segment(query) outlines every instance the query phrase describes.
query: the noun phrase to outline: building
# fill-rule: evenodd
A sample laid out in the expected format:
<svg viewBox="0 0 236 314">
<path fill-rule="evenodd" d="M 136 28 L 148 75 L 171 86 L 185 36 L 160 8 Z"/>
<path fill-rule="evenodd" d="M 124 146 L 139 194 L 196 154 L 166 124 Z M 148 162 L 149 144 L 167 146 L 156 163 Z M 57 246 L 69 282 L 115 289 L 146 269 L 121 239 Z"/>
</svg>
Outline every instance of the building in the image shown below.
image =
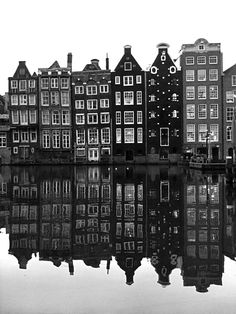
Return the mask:
<svg viewBox="0 0 236 314">
<path fill-rule="evenodd" d="M 69 52 L 67 59 L 67 67 L 60 67 L 59 63 L 56 61 L 48 68 L 41 68 L 38 70 L 39 84 L 39 124 L 40 138 L 39 142 L 40 152 L 40 162 L 59 163 L 67 163 L 73 161 L 71 131 L 71 82 L 72 60 L 72 54 Z"/>
<path fill-rule="evenodd" d="M 7 98 L 8 99 L 7 95 L 4 97 L 0 95 L 0 164 L 9 164 L 10 162 L 11 155 L 10 140 L 10 132 L 9 119 L 8 102 Z"/>
<path fill-rule="evenodd" d="M 10 126 L 10 136 L 11 158 L 11 163 L 21 163 L 25 164 L 34 163 L 37 161 L 38 145 L 38 105 L 37 76 L 34 72 L 32 76 L 26 65 L 25 61 L 20 61 L 16 71 L 13 76 L 8 78 L 9 84 L 9 104 Z"/>
<path fill-rule="evenodd" d="M 73 79 L 72 91 L 73 97 L 72 103 L 73 109 L 73 137 L 74 159 L 74 163 L 85 163 L 89 162 L 104 163 L 109 163 L 111 160 L 112 149 L 111 151 L 111 118 L 110 114 L 111 106 L 111 82 L 108 57 L 106 60 L 106 69 L 104 70 L 100 68 L 98 59 L 92 59 L 90 64 L 86 65 L 83 71 L 77 71 L 72 73 Z"/>
<path fill-rule="evenodd" d="M 147 73 L 147 156 L 147 162 L 177 162 L 180 158 L 181 154 L 182 134 L 182 97 L 181 74 L 168 54 L 168 44 L 162 43 L 157 46 L 158 50 L 158 55 Z"/>
<path fill-rule="evenodd" d="M 223 131 L 224 139 L 223 137 L 224 149 L 224 160 L 228 156 L 232 156 L 235 162 L 235 158 L 236 138 L 235 118 L 236 110 L 235 112 L 236 99 L 235 101 L 236 93 L 236 64 L 224 71 L 223 80 Z"/>
<path fill-rule="evenodd" d="M 182 45 L 182 53 L 180 59 L 180 64 L 182 69 L 183 83 L 183 131 L 185 129 L 183 141 L 183 153 L 204 154 L 207 159 L 218 160 L 223 158 L 222 114 L 222 56 L 220 43 L 209 43 L 206 39 L 200 38 L 193 44 L 186 44 Z"/>
<path fill-rule="evenodd" d="M 146 141 L 145 130 L 145 76 L 144 72 L 131 53 L 131 46 L 124 46 L 124 54 L 111 76 L 112 86 L 112 123 L 113 145 L 113 158 L 114 162 L 145 162 L 146 158 L 146 150 L 145 145 Z"/>
</svg>

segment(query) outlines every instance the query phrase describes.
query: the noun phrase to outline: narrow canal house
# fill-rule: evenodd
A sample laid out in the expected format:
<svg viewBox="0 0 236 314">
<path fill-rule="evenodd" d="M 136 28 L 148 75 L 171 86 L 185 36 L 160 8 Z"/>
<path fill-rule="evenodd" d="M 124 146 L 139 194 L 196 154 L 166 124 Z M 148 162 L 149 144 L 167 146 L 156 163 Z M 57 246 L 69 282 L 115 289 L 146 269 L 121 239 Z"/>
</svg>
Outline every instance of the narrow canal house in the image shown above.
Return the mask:
<svg viewBox="0 0 236 314">
<path fill-rule="evenodd" d="M 236 98 L 236 64 L 224 71 L 223 80 L 223 131 L 224 137 L 223 141 L 224 145 L 224 160 L 226 156 L 230 156 L 235 160 L 236 138 L 235 117 L 236 111 L 235 107 L 236 103 L 235 96 Z"/>
<path fill-rule="evenodd" d="M 70 88 L 71 84 L 70 79 L 71 79 L 72 61 L 72 55 L 70 52 L 67 57 L 67 67 L 61 67 L 56 60 L 49 68 L 39 68 L 38 72 L 39 82 L 39 119 L 40 141 L 40 162 L 53 162 L 66 163 L 71 161 L 73 156 L 71 149 L 72 145 L 71 140 L 71 92 Z"/>
<path fill-rule="evenodd" d="M 193 44 L 186 44 L 182 45 L 182 53 L 180 59 L 180 63 L 183 75 L 183 128 L 184 132 L 183 145 L 183 152 L 195 154 L 204 154 L 209 159 L 218 160 L 223 158 L 222 113 L 222 56 L 220 43 L 209 43 L 206 39 L 200 38 Z"/>
<path fill-rule="evenodd" d="M 180 159 L 182 139 L 182 108 L 181 77 L 181 73 L 171 59 L 168 53 L 169 44 L 162 43 L 157 46 L 158 50 L 158 55 L 147 73 L 147 153 L 147 162 L 176 162 Z"/>
<path fill-rule="evenodd" d="M 111 159 L 111 118 L 110 114 L 111 104 L 111 87 L 110 80 L 109 59 L 106 57 L 106 69 L 101 69 L 97 59 L 92 59 L 90 63 L 86 65 L 83 71 L 77 71 L 73 72 L 73 83 L 72 87 L 73 97 L 73 128 L 74 162 L 78 163 L 95 162 L 108 163 Z"/>
<path fill-rule="evenodd" d="M 31 75 L 26 65 L 25 61 L 20 61 L 16 71 L 13 76 L 8 78 L 9 84 L 9 112 L 10 116 L 11 158 L 11 163 L 34 163 L 37 161 L 38 139 L 38 91 L 37 76 L 35 73 Z"/>
<path fill-rule="evenodd" d="M 0 164 L 9 164 L 10 162 L 11 154 L 10 139 L 10 131 L 9 118 L 8 103 L 8 99 L 7 95 L 3 96 L 0 95 Z"/>
<path fill-rule="evenodd" d="M 145 134 L 145 77 L 144 72 L 131 53 L 131 46 L 124 46 L 124 54 L 111 76 L 112 84 L 112 121 L 113 143 L 113 158 L 114 162 L 145 162 L 145 154 L 146 156 L 145 143 L 146 139 Z"/>
</svg>

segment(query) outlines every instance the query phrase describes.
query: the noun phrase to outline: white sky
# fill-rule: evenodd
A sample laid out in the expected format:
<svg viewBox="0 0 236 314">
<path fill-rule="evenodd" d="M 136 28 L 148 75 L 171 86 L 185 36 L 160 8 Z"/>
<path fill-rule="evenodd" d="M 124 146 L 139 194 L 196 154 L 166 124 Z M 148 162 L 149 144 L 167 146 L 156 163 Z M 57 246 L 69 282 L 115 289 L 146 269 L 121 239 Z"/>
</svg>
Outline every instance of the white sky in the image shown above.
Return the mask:
<svg viewBox="0 0 236 314">
<path fill-rule="evenodd" d="M 0 94 L 4 94 L 8 88 L 8 77 L 13 76 L 20 60 L 25 60 L 30 72 L 37 71 L 41 67 L 49 67 L 56 59 L 61 66 L 66 66 L 67 52 L 73 52 L 73 70 L 81 70 L 91 59 L 96 58 L 100 60 L 100 64 L 104 69 L 106 52 L 109 54 L 111 71 L 114 69 L 123 54 L 123 46 L 127 44 L 132 45 L 132 53 L 143 69 L 153 62 L 157 54 L 156 45 L 161 42 L 167 42 L 170 46 L 169 52 L 172 58 L 177 58 L 182 44 L 187 43 L 194 43 L 196 39 L 203 37 L 210 42 L 220 42 L 224 56 L 223 66 L 224 70 L 236 63 L 236 46 L 234 39 L 236 0 L 197 0 L 92 0 L 3 0 L 0 4 L 0 37 L 1 41 L 0 56 Z"/>
</svg>

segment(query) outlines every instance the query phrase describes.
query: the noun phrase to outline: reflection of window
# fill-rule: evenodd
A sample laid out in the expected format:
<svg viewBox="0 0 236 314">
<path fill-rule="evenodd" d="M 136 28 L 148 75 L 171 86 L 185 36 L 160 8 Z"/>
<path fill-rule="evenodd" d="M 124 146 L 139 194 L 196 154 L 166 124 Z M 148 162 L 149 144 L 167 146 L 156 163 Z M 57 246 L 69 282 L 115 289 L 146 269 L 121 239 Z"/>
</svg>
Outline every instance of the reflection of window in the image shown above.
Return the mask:
<svg viewBox="0 0 236 314">
<path fill-rule="evenodd" d="M 186 70 L 186 81 L 194 81 L 194 70 Z"/>
<path fill-rule="evenodd" d="M 210 254 L 212 259 L 219 259 L 219 246 L 215 245 L 211 245 L 210 250 Z"/>
<path fill-rule="evenodd" d="M 187 188 L 187 203 L 189 204 L 196 203 L 196 186 L 192 185 L 188 185 Z"/>
<path fill-rule="evenodd" d="M 196 240 L 196 231 L 194 230 L 188 230 L 187 233 L 187 241 L 190 242 L 195 242 Z"/>
<path fill-rule="evenodd" d="M 208 250 L 207 245 L 199 245 L 199 258 L 202 259 L 207 259 L 208 257 Z"/>
<path fill-rule="evenodd" d="M 188 245 L 187 248 L 187 256 L 192 257 L 196 257 L 196 246 L 194 245 Z"/>
<path fill-rule="evenodd" d="M 134 223 L 130 222 L 131 223 L 125 223 L 125 227 L 124 234 L 126 237 L 134 237 L 135 233 L 134 227 Z"/>
<path fill-rule="evenodd" d="M 206 209 L 203 209 L 199 210 L 199 220 L 198 218 L 199 222 L 199 225 L 206 226 L 207 224 L 207 211 Z"/>
<path fill-rule="evenodd" d="M 195 125 L 193 124 L 187 124 L 187 142 L 195 142 Z"/>
<path fill-rule="evenodd" d="M 219 226 L 219 210 L 217 209 L 212 209 L 211 211 L 210 222 L 211 226 Z"/>
<path fill-rule="evenodd" d="M 207 242 L 208 236 L 208 231 L 206 230 L 199 230 L 199 241 L 202 242 Z"/>
<path fill-rule="evenodd" d="M 188 208 L 187 211 L 187 225 L 190 226 L 194 226 L 196 223 L 196 209 L 194 208 Z"/>
<path fill-rule="evenodd" d="M 125 217 L 130 217 L 128 218 L 134 217 L 135 213 L 135 209 L 134 204 L 125 204 L 124 207 L 125 213 Z"/>
<path fill-rule="evenodd" d="M 160 201 L 163 202 L 168 202 L 169 200 L 169 181 L 161 181 L 160 186 Z"/>
<path fill-rule="evenodd" d="M 124 131 L 124 142 L 127 143 L 134 143 L 134 129 L 132 128 L 125 128 Z"/>
<path fill-rule="evenodd" d="M 125 201 L 133 201 L 135 198 L 135 186 L 132 184 L 126 184 L 125 187 Z"/>
</svg>

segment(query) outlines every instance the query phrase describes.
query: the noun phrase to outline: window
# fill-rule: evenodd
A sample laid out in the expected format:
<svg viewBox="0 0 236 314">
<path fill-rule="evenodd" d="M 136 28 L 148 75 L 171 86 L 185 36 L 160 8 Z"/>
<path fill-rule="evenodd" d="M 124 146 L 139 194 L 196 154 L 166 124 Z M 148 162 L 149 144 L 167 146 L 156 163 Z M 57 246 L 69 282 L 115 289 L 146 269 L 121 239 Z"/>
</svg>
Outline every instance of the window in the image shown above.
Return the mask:
<svg viewBox="0 0 236 314">
<path fill-rule="evenodd" d="M 126 86 L 132 86 L 133 84 L 133 76 L 124 76 L 123 79 L 123 85 Z"/>
<path fill-rule="evenodd" d="M 197 59 L 197 64 L 206 64 L 206 56 L 198 56 Z"/>
<path fill-rule="evenodd" d="M 62 89 L 67 88 L 69 88 L 69 79 L 67 78 L 61 78 L 61 87 Z"/>
<path fill-rule="evenodd" d="M 137 124 L 141 124 L 143 123 L 142 119 L 143 121 L 142 116 L 142 111 L 137 111 Z"/>
<path fill-rule="evenodd" d="M 7 147 L 7 136 L 6 132 L 0 132 L 0 146 L 1 148 L 6 147 Z"/>
<path fill-rule="evenodd" d="M 31 124 L 35 124 L 37 121 L 37 119 L 36 110 L 30 110 L 29 113 L 29 120 Z"/>
<path fill-rule="evenodd" d="M 28 131 L 22 131 L 21 134 L 21 141 L 24 142 L 28 142 L 29 140 L 29 135 Z"/>
<path fill-rule="evenodd" d="M 60 123 L 60 115 L 59 111 L 53 111 L 52 114 L 52 124 L 55 125 L 59 125 Z"/>
<path fill-rule="evenodd" d="M 13 133 L 13 142 L 19 142 L 19 131 L 13 131 L 12 135 Z"/>
<path fill-rule="evenodd" d="M 106 113 L 101 113 L 100 116 L 100 120 L 102 124 L 106 123 L 110 123 L 110 116 L 109 112 L 104 112 Z"/>
<path fill-rule="evenodd" d="M 209 72 L 209 80 L 212 81 L 217 81 L 218 79 L 218 69 L 210 69 Z"/>
<path fill-rule="evenodd" d="M 228 141 L 232 141 L 232 127 L 231 126 L 227 126 L 226 129 L 226 140 Z"/>
<path fill-rule="evenodd" d="M 134 104 L 134 100 L 133 93 L 132 91 L 128 91 L 124 92 L 124 105 L 132 105 Z"/>
<path fill-rule="evenodd" d="M 101 131 L 101 143 L 104 144 L 110 144 L 110 128 L 102 128 Z"/>
<path fill-rule="evenodd" d="M 75 100 L 75 109 L 84 109 L 84 100 Z"/>
<path fill-rule="evenodd" d="M 42 144 L 43 148 L 50 148 L 50 132 L 46 130 L 43 130 L 42 133 Z"/>
<path fill-rule="evenodd" d="M 70 125 L 70 114 L 69 110 L 63 110 L 62 113 L 62 125 Z"/>
<path fill-rule="evenodd" d="M 84 94 L 84 86 L 75 86 L 75 94 Z"/>
<path fill-rule="evenodd" d="M 186 89 L 186 99 L 188 100 L 195 99 L 195 87 L 193 86 L 187 86 Z"/>
<path fill-rule="evenodd" d="M 60 131 L 53 131 L 52 134 L 52 144 L 53 148 L 60 148 Z"/>
<path fill-rule="evenodd" d="M 109 108 L 109 99 L 100 99 L 100 108 Z"/>
<path fill-rule="evenodd" d="M 63 130 L 62 133 L 62 147 L 64 148 L 68 148 L 66 149 L 70 148 L 70 131 L 68 130 Z"/>
<path fill-rule="evenodd" d="M 58 88 L 58 78 L 51 78 L 51 88 Z"/>
<path fill-rule="evenodd" d="M 124 124 L 134 124 L 134 112 L 132 111 L 125 111 L 124 114 Z"/>
<path fill-rule="evenodd" d="M 20 80 L 19 83 L 19 90 L 22 91 L 26 91 L 27 87 L 27 85 L 26 80 Z"/>
<path fill-rule="evenodd" d="M 206 86 L 198 86 L 198 99 L 206 99 Z"/>
<path fill-rule="evenodd" d="M 207 117 L 207 109 L 206 104 L 199 104 L 198 107 L 198 118 L 201 119 L 206 119 Z"/>
<path fill-rule="evenodd" d="M 218 104 L 210 104 L 210 119 L 217 119 L 218 117 Z"/>
<path fill-rule="evenodd" d="M 117 128 L 116 131 L 116 143 L 121 143 L 121 128 Z"/>
<path fill-rule="evenodd" d="M 143 143 L 143 128 L 137 128 L 137 143 Z"/>
<path fill-rule="evenodd" d="M 193 104 L 188 104 L 186 107 L 186 115 L 187 119 L 195 119 L 195 105 Z"/>
<path fill-rule="evenodd" d="M 120 105 L 121 103 L 121 92 L 115 92 L 115 99 L 116 105 Z"/>
<path fill-rule="evenodd" d="M 136 78 L 136 84 L 141 84 L 142 82 L 142 76 L 141 75 L 137 75 Z"/>
<path fill-rule="evenodd" d="M 98 105 L 97 107 L 97 100 L 95 99 L 91 99 L 87 100 L 87 109 L 89 110 L 93 110 L 97 109 Z"/>
<path fill-rule="evenodd" d="M 84 114 L 76 114 L 76 122 L 77 126 L 79 124 L 84 124 L 85 122 L 85 118 Z"/>
<path fill-rule="evenodd" d="M 132 128 L 125 128 L 124 131 L 124 142 L 127 143 L 134 143 L 134 129 Z"/>
<path fill-rule="evenodd" d="M 201 44 L 198 46 L 198 50 L 203 51 L 205 50 L 205 45 Z"/>
<path fill-rule="evenodd" d="M 236 75 L 233 75 L 232 74 L 231 79 L 232 86 L 236 86 Z"/>
<path fill-rule="evenodd" d="M 226 102 L 229 103 L 234 103 L 234 95 L 233 91 L 226 91 Z"/>
<path fill-rule="evenodd" d="M 202 69 L 198 70 L 198 81 L 206 81 L 206 70 L 205 69 Z"/>
<path fill-rule="evenodd" d="M 98 130 L 96 129 L 88 129 L 88 144 L 98 144 Z"/>
<path fill-rule="evenodd" d="M 27 95 L 24 94 L 22 95 L 23 94 L 19 95 L 20 106 L 21 105 L 27 105 Z"/>
<path fill-rule="evenodd" d="M 36 103 L 36 96 L 34 95 L 29 95 L 29 105 L 33 105 L 33 107 Z"/>
<path fill-rule="evenodd" d="M 62 91 L 61 94 L 61 105 L 64 106 L 69 106 L 69 92 L 65 91 Z"/>
<path fill-rule="evenodd" d="M 232 107 L 227 107 L 226 110 L 226 122 L 232 122 L 234 114 L 234 108 Z"/>
<path fill-rule="evenodd" d="M 12 111 L 12 124 L 18 124 L 19 122 L 19 114 L 17 110 L 13 110 L 15 111 Z"/>
<path fill-rule="evenodd" d="M 116 113 L 116 124 L 121 124 L 121 113 L 122 112 L 118 111 Z"/>
<path fill-rule="evenodd" d="M 108 93 L 109 91 L 109 86 L 107 85 L 100 85 L 100 93 Z"/>
<path fill-rule="evenodd" d="M 55 91 L 52 91 L 50 95 L 51 95 L 51 105 L 59 105 L 59 92 Z"/>
<path fill-rule="evenodd" d="M 30 134 L 30 141 L 33 142 L 37 142 L 37 132 L 35 131 L 31 131 Z"/>
<path fill-rule="evenodd" d="M 187 124 L 187 142 L 195 142 L 195 125 L 193 124 Z"/>
<path fill-rule="evenodd" d="M 136 97 L 137 105 L 142 105 L 142 91 L 137 91 L 136 93 Z"/>
<path fill-rule="evenodd" d="M 130 62 L 125 62 L 124 65 L 124 70 L 127 71 L 131 71 L 132 69 L 132 63 Z"/>
<path fill-rule="evenodd" d="M 41 91 L 41 105 L 44 106 L 48 106 L 49 104 L 49 93 L 47 91 L 43 91 L 42 93 Z"/>
<path fill-rule="evenodd" d="M 211 136 L 210 138 L 211 142 L 218 142 L 219 138 L 219 128 L 218 124 L 211 124 L 210 127 L 210 132 Z"/>
<path fill-rule="evenodd" d="M 17 81 L 18 80 L 12 80 L 11 83 L 11 89 L 17 89 L 18 86 Z"/>
<path fill-rule="evenodd" d="M 85 130 L 83 129 L 80 129 L 76 130 L 76 139 L 77 145 L 81 144 L 85 144 Z"/>
<path fill-rule="evenodd" d="M 86 91 L 87 95 L 97 95 L 97 86 L 95 85 L 89 85 L 86 87 Z"/>
<path fill-rule="evenodd" d="M 217 64 L 218 62 L 218 57 L 216 56 L 209 56 L 209 64 Z"/>
<path fill-rule="evenodd" d="M 42 113 L 42 124 L 45 125 L 49 125 L 50 124 L 49 111 L 50 110 L 43 110 Z"/>
<path fill-rule="evenodd" d="M 23 125 L 28 125 L 28 111 L 26 110 L 21 110 L 20 113 L 20 124 Z"/>
<path fill-rule="evenodd" d="M 97 124 L 98 122 L 98 114 L 96 113 L 88 113 L 87 118 L 87 123 L 90 124 Z"/>
<path fill-rule="evenodd" d="M 205 124 L 199 124 L 198 127 L 199 138 L 198 139 L 199 142 L 206 142 L 207 129 L 207 125 Z"/>
<path fill-rule="evenodd" d="M 212 99 L 218 99 L 218 86 L 216 85 L 214 86 L 210 86 L 209 89 L 209 98 Z"/>
<path fill-rule="evenodd" d="M 28 82 L 29 88 L 35 88 L 35 80 L 29 80 Z"/>
<path fill-rule="evenodd" d="M 169 128 L 160 128 L 160 146 L 168 146 L 169 144 Z"/>
<path fill-rule="evenodd" d="M 120 76 L 115 76 L 115 84 L 118 85 L 120 84 Z"/>
<path fill-rule="evenodd" d="M 194 57 L 193 56 L 189 56 L 185 58 L 186 65 L 193 65 L 194 63 Z"/>
<path fill-rule="evenodd" d="M 194 70 L 186 70 L 186 81 L 194 81 Z"/>
<path fill-rule="evenodd" d="M 44 89 L 48 89 L 49 85 L 49 83 L 48 78 L 41 78 L 41 88 Z"/>
</svg>

